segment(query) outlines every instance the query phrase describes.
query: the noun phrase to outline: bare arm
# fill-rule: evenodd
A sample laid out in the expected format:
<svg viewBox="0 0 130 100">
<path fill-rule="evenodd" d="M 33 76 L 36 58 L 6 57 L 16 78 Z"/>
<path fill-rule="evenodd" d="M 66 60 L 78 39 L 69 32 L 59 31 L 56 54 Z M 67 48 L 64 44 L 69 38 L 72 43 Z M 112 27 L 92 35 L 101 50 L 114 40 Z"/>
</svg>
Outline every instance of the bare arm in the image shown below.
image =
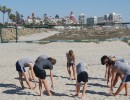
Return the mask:
<svg viewBox="0 0 130 100">
<path fill-rule="evenodd" d="M 111 74 L 112 69 L 111 71 L 111 66 L 108 65 L 108 72 L 107 81 L 107 85 L 110 80 Z"/>
<path fill-rule="evenodd" d="M 50 70 L 50 74 L 51 84 L 52 82 L 51 86 L 54 90 L 53 81 L 53 75 L 52 70 Z"/>
<path fill-rule="evenodd" d="M 73 60 L 75 65 L 76 60 L 75 62 L 75 55 L 73 55 Z"/>
<path fill-rule="evenodd" d="M 66 53 L 67 63 L 68 61 L 68 53 Z"/>
<path fill-rule="evenodd" d="M 36 81 L 34 75 L 35 77 L 33 69 L 34 65 L 35 64 L 30 63 L 31 74 L 33 79 L 34 79 L 35 85 L 36 88 Z"/>
<path fill-rule="evenodd" d="M 111 76 L 112 74 L 111 85 L 110 92 L 112 92 L 114 86 L 113 86 L 116 75 L 116 74 L 118 70 L 117 68 L 113 67 L 112 66 Z"/>
<path fill-rule="evenodd" d="M 108 69 L 108 65 L 106 65 L 106 69 L 104 78 L 107 79 Z"/>
</svg>

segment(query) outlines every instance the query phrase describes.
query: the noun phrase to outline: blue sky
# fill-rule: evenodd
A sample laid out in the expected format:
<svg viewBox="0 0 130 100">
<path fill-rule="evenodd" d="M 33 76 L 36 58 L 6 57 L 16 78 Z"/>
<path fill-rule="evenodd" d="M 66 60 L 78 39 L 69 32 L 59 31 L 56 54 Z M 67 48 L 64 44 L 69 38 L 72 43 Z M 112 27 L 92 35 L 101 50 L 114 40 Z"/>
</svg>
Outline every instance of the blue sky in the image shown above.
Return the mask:
<svg viewBox="0 0 130 100">
<path fill-rule="evenodd" d="M 123 18 L 123 21 L 129 21 L 130 23 L 130 0 L 0 0 L 0 5 L 3 6 L 7 6 L 7 7 L 12 9 L 12 13 L 15 13 L 17 11 L 24 15 L 24 19 L 28 18 L 27 17 L 27 16 L 31 16 L 32 12 L 34 12 L 36 16 L 41 17 L 43 17 L 44 12 L 45 13 L 49 16 L 53 16 L 53 17 L 57 14 L 61 17 L 69 15 L 72 10 L 77 19 L 77 17 L 79 14 L 84 13 L 87 17 L 96 16 L 102 16 L 109 13 L 113 12 L 117 13 L 122 14 Z M 0 22 L 2 22 L 2 13 L 0 13 Z M 6 18 L 7 16 L 5 14 L 5 22 L 7 18 Z"/>
</svg>

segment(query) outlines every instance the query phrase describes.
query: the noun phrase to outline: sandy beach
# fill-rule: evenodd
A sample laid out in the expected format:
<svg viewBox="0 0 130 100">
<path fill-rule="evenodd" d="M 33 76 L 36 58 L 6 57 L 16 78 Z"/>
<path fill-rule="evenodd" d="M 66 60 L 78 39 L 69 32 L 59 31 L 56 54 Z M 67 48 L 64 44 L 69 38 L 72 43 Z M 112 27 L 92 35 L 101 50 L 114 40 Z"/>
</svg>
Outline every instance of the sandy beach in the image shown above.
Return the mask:
<svg viewBox="0 0 130 100">
<path fill-rule="evenodd" d="M 89 65 L 88 68 L 89 79 L 88 86 L 86 93 L 86 99 L 84 100 L 130 100 L 130 86 L 129 89 L 129 93 L 127 97 L 122 94 L 124 94 L 124 90 L 117 96 L 115 97 L 108 94 L 109 93 L 109 89 L 106 85 L 106 81 L 104 81 L 105 66 L 101 65 L 100 60 L 101 56 L 106 55 L 118 55 L 123 57 L 128 60 L 129 64 L 130 62 L 130 47 L 127 43 L 120 41 L 112 41 L 112 42 L 88 43 L 76 43 L 56 42 L 47 44 L 27 43 L 10 43 L 0 44 L 0 58 L 1 56 L 0 65 L 0 69 L 1 67 L 0 74 L 0 99 L 3 100 L 55 100 L 77 100 L 81 98 L 77 97 L 74 97 L 75 91 L 75 83 L 76 83 L 73 79 L 73 81 L 68 80 L 68 75 L 66 67 L 66 52 L 71 49 L 75 52 L 76 58 L 76 64 L 80 62 L 80 61 L 84 61 Z M 45 54 L 52 57 L 56 58 L 57 62 L 55 66 L 53 71 L 54 75 L 54 90 L 51 90 L 52 94 L 52 96 L 47 96 L 47 95 L 43 86 L 43 95 L 41 98 L 39 95 L 38 82 L 35 90 L 24 89 L 23 91 L 20 87 L 20 84 L 18 80 L 18 74 L 15 67 L 15 64 L 18 59 L 25 57 L 30 57 L 34 59 L 35 60 L 40 54 Z M 46 78 L 50 88 L 50 81 L 49 77 Z M 121 81 L 119 81 L 114 90 L 115 92 Z M 48 76 L 49 75 L 49 71 L 47 71 Z"/>
</svg>

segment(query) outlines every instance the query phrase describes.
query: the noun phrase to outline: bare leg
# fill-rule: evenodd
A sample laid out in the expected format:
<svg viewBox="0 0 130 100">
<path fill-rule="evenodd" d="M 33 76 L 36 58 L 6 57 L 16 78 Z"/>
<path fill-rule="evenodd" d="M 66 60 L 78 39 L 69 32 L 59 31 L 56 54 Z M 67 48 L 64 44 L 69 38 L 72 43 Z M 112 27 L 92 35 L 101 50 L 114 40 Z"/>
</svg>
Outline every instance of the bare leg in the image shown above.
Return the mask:
<svg viewBox="0 0 130 100">
<path fill-rule="evenodd" d="M 77 77 L 76 72 L 76 67 L 74 66 L 72 66 L 73 74 L 75 80 L 77 79 L 76 75 Z"/>
<path fill-rule="evenodd" d="M 18 72 L 19 76 L 19 81 L 22 88 L 24 89 L 24 87 L 22 77 L 22 73 L 20 72 Z"/>
<path fill-rule="evenodd" d="M 85 93 L 87 88 L 87 83 L 84 83 L 82 94 L 81 98 L 85 97 Z"/>
<path fill-rule="evenodd" d="M 26 80 L 26 82 L 30 89 L 34 89 L 31 85 L 29 79 L 28 80 L 28 76 L 27 72 L 23 72 L 22 74 L 23 74 Z"/>
<path fill-rule="evenodd" d="M 119 79 L 121 74 L 117 73 L 114 81 L 113 86 L 115 86 Z"/>
<path fill-rule="evenodd" d="M 35 86 L 36 88 L 36 81 L 34 76 L 35 76 L 33 69 L 33 66 L 35 65 L 31 64 L 30 65 L 30 70 L 31 74 L 30 75 L 30 79 L 31 77 L 33 81 L 34 79 Z"/>
<path fill-rule="evenodd" d="M 111 87 L 111 75 L 112 77 L 111 73 L 111 69 L 107 64 L 106 67 L 108 67 L 107 78 L 107 86 L 110 87 Z"/>
<path fill-rule="evenodd" d="M 44 78 L 42 81 L 47 92 L 50 97 L 51 95 L 50 90 L 49 90 L 47 82 Z"/>
<path fill-rule="evenodd" d="M 34 81 L 35 80 L 34 78 L 35 74 L 34 76 L 33 66 L 35 65 L 31 64 L 30 63 L 30 67 L 31 77 Z"/>
<path fill-rule="evenodd" d="M 67 66 L 67 70 L 69 75 L 70 81 L 72 78 L 71 77 L 71 73 L 70 66 Z"/>
<path fill-rule="evenodd" d="M 119 87 L 115 93 L 114 92 L 114 96 L 118 95 L 125 86 L 125 83 L 121 83 Z"/>
<path fill-rule="evenodd" d="M 80 90 L 80 83 L 77 82 L 76 85 L 76 96 L 79 96 Z"/>
<path fill-rule="evenodd" d="M 106 64 L 106 69 L 104 78 L 107 79 L 108 69 L 107 65 Z"/>
<path fill-rule="evenodd" d="M 39 86 L 40 96 L 42 96 L 42 81 L 39 77 Z"/>
<path fill-rule="evenodd" d="M 31 69 L 30 67 L 28 71 L 29 77 L 30 78 L 28 79 L 33 80 L 31 73 Z"/>
<path fill-rule="evenodd" d="M 125 87 L 125 96 L 128 96 L 128 84 L 126 82 Z"/>
</svg>

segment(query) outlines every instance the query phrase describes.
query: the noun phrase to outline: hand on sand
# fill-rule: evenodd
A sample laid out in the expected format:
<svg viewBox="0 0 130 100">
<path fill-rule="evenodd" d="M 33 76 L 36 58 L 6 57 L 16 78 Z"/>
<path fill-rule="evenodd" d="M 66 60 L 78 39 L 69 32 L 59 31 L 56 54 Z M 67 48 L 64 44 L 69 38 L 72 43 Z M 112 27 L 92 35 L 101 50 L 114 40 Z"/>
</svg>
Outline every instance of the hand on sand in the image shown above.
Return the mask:
<svg viewBox="0 0 130 100">
<path fill-rule="evenodd" d="M 114 91 L 110 89 L 110 93 L 109 94 L 113 96 L 114 96 L 116 95 L 112 92 Z"/>
<path fill-rule="evenodd" d="M 111 96 L 116 96 L 115 93 L 110 93 Z"/>
<path fill-rule="evenodd" d="M 34 90 L 35 88 L 36 87 L 31 87 L 28 89 Z"/>
<path fill-rule="evenodd" d="M 34 79 L 33 78 L 29 78 L 29 81 L 33 81 Z"/>
<path fill-rule="evenodd" d="M 110 89 L 109 92 L 110 94 L 113 93 L 113 89 Z"/>
</svg>

